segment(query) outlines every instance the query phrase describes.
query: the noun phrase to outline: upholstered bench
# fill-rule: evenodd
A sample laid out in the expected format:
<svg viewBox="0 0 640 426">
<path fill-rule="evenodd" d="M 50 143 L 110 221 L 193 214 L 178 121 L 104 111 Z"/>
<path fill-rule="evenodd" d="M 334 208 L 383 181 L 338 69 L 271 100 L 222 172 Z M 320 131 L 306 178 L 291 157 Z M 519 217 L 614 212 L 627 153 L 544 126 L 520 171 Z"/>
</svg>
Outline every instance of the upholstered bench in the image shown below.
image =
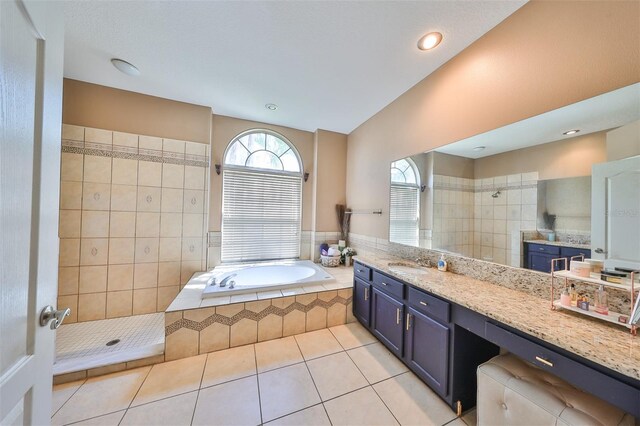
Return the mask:
<svg viewBox="0 0 640 426">
<path fill-rule="evenodd" d="M 497 356 L 478 367 L 477 402 L 477 413 L 478 425 L 631 425 L 635 425 L 635 418 L 619 409 L 591 395 L 577 389 L 566 382 L 510 354 Z"/>
</svg>

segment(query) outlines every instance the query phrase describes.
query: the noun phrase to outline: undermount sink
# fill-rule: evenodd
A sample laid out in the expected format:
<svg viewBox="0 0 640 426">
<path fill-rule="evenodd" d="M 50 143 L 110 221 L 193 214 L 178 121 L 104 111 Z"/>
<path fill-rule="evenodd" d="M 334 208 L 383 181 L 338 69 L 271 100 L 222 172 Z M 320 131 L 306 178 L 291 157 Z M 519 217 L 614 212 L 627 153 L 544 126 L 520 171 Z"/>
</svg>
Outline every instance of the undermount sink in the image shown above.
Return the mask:
<svg viewBox="0 0 640 426">
<path fill-rule="evenodd" d="M 419 275 L 423 274 L 427 274 L 430 272 L 426 269 L 421 267 L 401 264 L 390 264 L 388 269 L 392 272 Z"/>
</svg>

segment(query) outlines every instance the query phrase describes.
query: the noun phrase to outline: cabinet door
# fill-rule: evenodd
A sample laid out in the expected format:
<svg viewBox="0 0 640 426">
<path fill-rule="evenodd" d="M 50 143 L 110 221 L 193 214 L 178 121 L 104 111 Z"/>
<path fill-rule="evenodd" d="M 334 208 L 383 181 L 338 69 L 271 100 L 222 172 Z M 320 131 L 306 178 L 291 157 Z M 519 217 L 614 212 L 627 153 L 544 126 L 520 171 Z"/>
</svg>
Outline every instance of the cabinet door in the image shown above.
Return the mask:
<svg viewBox="0 0 640 426">
<path fill-rule="evenodd" d="M 560 256 L 554 256 L 543 254 L 534 253 L 530 253 L 528 257 L 528 265 L 529 269 L 530 269 L 542 272 L 550 273 L 551 269 L 551 260 Z M 558 265 L 556 269 L 558 269 L 560 265 Z"/>
<path fill-rule="evenodd" d="M 449 352 L 449 328 L 412 308 L 407 308 L 406 338 L 405 359 L 415 373 L 425 381 L 431 388 L 445 398 L 448 390 Z"/>
<path fill-rule="evenodd" d="M 370 328 L 371 285 L 356 278 L 354 280 L 353 303 L 353 315 L 364 325 Z"/>
<path fill-rule="evenodd" d="M 403 303 L 373 287 L 372 292 L 372 322 L 371 327 L 374 334 L 394 353 L 400 357 L 402 356 L 403 342 L 403 319 L 404 307 Z"/>
</svg>

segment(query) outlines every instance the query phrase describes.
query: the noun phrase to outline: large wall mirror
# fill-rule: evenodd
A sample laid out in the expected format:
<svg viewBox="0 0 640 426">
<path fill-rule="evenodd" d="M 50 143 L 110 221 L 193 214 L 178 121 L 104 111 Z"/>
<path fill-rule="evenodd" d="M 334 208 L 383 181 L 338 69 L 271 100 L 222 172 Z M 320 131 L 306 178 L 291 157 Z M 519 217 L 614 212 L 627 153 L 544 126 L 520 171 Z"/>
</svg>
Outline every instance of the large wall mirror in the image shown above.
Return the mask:
<svg viewBox="0 0 640 426">
<path fill-rule="evenodd" d="M 392 161 L 390 168 L 390 215 L 389 238 L 391 242 L 455 253 L 501 264 L 549 272 L 552 258 L 579 255 L 604 260 L 611 265 L 640 269 L 640 82 L 617 90 L 427 152 Z"/>
</svg>

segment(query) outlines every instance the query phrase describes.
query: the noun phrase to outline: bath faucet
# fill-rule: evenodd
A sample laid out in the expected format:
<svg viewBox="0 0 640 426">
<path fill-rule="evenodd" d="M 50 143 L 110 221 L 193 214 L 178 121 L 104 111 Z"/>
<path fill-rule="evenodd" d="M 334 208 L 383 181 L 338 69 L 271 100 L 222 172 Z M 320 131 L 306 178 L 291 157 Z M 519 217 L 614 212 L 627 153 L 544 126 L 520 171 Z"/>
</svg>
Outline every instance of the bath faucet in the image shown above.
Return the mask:
<svg viewBox="0 0 640 426">
<path fill-rule="evenodd" d="M 232 278 L 238 275 L 236 273 L 232 273 L 234 274 L 231 274 L 226 277 L 219 283 L 220 287 L 225 287 L 228 281 Z"/>
</svg>

